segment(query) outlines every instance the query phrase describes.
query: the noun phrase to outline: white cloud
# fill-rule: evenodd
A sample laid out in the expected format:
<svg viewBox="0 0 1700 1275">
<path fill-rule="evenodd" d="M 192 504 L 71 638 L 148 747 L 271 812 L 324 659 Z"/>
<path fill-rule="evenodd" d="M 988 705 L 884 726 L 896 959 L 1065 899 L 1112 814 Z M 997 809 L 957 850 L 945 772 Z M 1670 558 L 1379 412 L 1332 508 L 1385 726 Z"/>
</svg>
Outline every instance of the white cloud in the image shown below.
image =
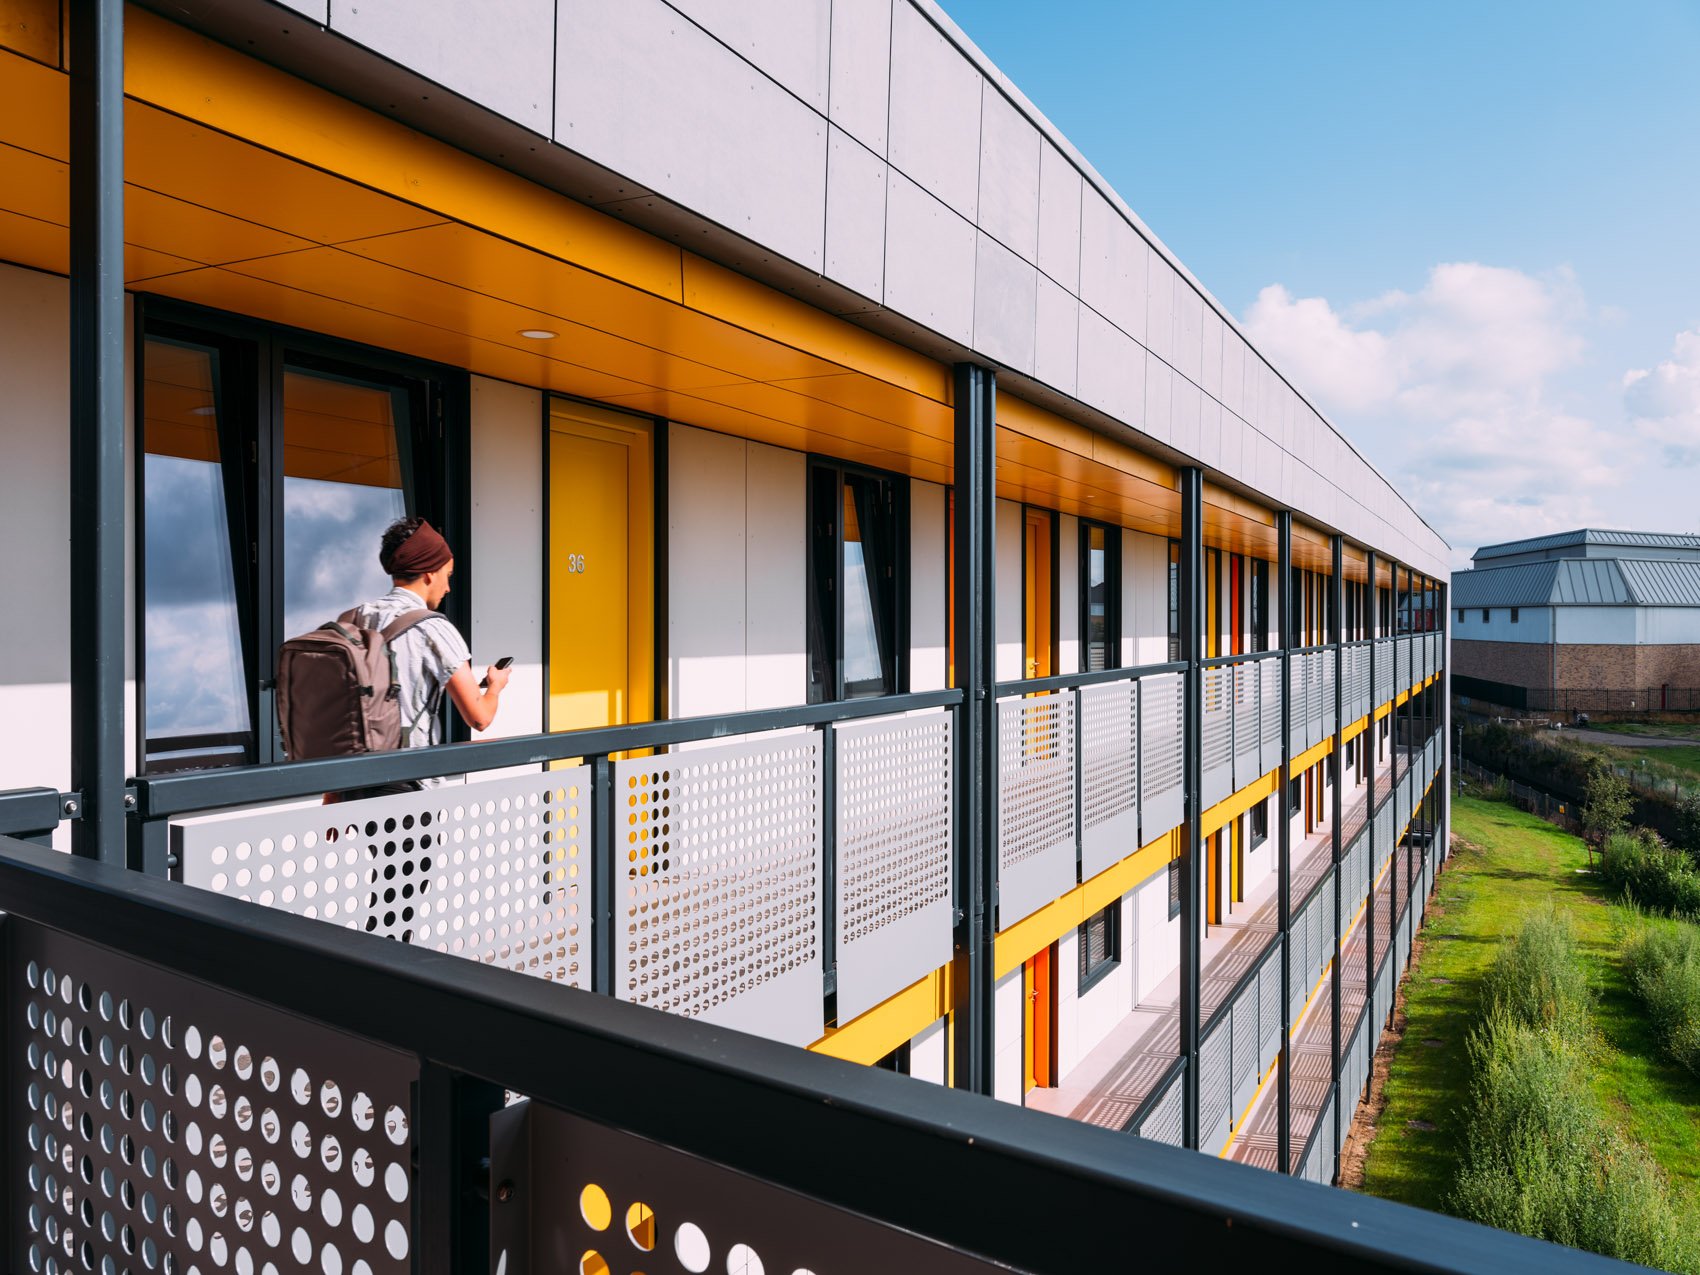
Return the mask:
<svg viewBox="0 0 1700 1275">
<path fill-rule="evenodd" d="M 1674 339 L 1671 358 L 1650 369 L 1632 369 L 1623 376 L 1625 404 L 1640 436 L 1660 448 L 1667 463 L 1684 466 L 1700 463 L 1700 327 L 1679 333 Z"/>
<path fill-rule="evenodd" d="M 1583 326 L 1590 317 L 1575 279 L 1567 269 L 1540 276 L 1477 262 L 1434 266 L 1420 291 L 1391 291 L 1339 307 L 1322 298 L 1295 298 L 1279 284 L 1264 289 L 1244 317 L 1247 333 L 1363 450 L 1455 548 L 1461 566 L 1481 543 L 1598 522 L 1600 495 L 1623 481 L 1624 448 L 1594 420 L 1570 407 L 1556 382 L 1584 356 Z"/>
</svg>

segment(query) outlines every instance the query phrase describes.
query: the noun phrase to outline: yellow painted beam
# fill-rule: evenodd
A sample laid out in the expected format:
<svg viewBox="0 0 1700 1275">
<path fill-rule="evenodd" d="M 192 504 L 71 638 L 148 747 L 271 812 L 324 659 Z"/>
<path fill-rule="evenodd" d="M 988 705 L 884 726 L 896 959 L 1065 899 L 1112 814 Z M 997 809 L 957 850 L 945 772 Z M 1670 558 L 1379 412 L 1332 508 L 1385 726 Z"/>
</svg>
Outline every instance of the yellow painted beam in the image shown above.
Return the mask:
<svg viewBox="0 0 1700 1275">
<path fill-rule="evenodd" d="M 1329 736 L 1307 750 L 1290 763 L 1290 773 L 1295 777 L 1332 753 L 1333 745 L 1333 737 Z"/>
<path fill-rule="evenodd" d="M 1201 817 L 1201 836 L 1209 836 L 1275 792 L 1278 781 L 1278 769 L 1261 776 L 1248 785 L 1204 811 Z"/>
<path fill-rule="evenodd" d="M 994 977 L 999 978 L 1021 966 L 1030 957 L 1055 940 L 1085 922 L 1087 918 L 1166 868 L 1175 850 L 1181 830 L 1175 829 L 998 934 L 995 943 Z"/>
<path fill-rule="evenodd" d="M 1343 742 L 1348 742 L 1368 730 L 1369 719 L 1365 717 L 1349 724 L 1342 731 Z"/>
<path fill-rule="evenodd" d="M 811 1051 L 868 1065 L 873 1064 L 951 1011 L 952 969 L 947 965 L 938 969 L 846 1024 L 829 1030 L 820 1040 L 809 1046 Z"/>
</svg>

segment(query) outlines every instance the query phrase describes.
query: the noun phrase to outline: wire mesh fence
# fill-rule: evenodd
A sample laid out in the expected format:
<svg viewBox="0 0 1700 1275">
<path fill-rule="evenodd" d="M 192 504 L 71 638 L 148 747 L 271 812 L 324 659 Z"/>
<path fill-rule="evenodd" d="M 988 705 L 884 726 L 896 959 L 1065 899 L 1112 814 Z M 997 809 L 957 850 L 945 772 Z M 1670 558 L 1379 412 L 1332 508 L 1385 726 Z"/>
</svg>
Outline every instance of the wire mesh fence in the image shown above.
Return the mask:
<svg viewBox="0 0 1700 1275">
<path fill-rule="evenodd" d="M 1524 810 L 1579 835 L 1582 831 L 1575 802 L 1520 782 L 1468 760 L 1454 758 L 1455 772 L 1475 783 L 1492 796 L 1505 798 Z"/>
</svg>

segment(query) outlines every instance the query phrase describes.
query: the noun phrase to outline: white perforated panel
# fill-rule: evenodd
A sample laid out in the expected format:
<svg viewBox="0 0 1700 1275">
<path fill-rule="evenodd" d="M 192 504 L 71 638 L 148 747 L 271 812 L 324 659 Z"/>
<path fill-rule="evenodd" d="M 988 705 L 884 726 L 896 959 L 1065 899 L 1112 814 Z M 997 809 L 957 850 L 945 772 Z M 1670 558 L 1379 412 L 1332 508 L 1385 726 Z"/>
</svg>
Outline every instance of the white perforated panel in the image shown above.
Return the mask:
<svg viewBox="0 0 1700 1275">
<path fill-rule="evenodd" d="M 578 767 L 321 806 L 283 809 L 238 818 L 172 826 L 171 836 L 186 884 L 581 988 L 590 986 L 589 768 Z"/>
<path fill-rule="evenodd" d="M 842 1024 L 948 962 L 952 952 L 952 815 L 953 719 L 943 712 L 914 717 L 883 718 L 833 726 L 836 753 L 837 1019 Z"/>
<path fill-rule="evenodd" d="M 1184 816 L 1184 691 L 1181 673 L 1156 674 L 1140 679 L 1138 695 L 1139 731 L 1139 773 L 1141 816 L 1141 844 L 1149 844 L 1181 823 Z"/>
<path fill-rule="evenodd" d="M 1280 765 L 1282 752 L 1282 671 L 1279 659 L 1261 663 L 1260 684 L 1260 771 L 1265 774 Z"/>
<path fill-rule="evenodd" d="M 1139 1136 L 1179 1147 L 1183 1142 L 1183 1084 L 1178 1076 L 1144 1117 L 1137 1131 Z"/>
<path fill-rule="evenodd" d="M 347 1275 L 399 1275 L 414 1268 L 413 1086 L 419 1077 L 417 1061 L 54 931 L 14 921 L 6 1029 L 15 1213 L 9 1270 L 48 1272 L 341 1272 Z"/>
<path fill-rule="evenodd" d="M 1233 669 L 1229 666 L 1216 665 L 1202 669 L 1202 722 L 1201 733 L 1202 801 L 1205 806 L 1215 805 L 1233 791 L 1233 744 L 1232 699 Z"/>
<path fill-rule="evenodd" d="M 1261 775 L 1259 717 L 1262 698 L 1260 689 L 1261 680 L 1268 665 L 1266 661 L 1247 661 L 1233 666 L 1234 784 L 1236 789 L 1243 787 Z"/>
<path fill-rule="evenodd" d="M 615 861 L 625 863 L 625 879 L 615 882 L 616 990 L 621 999 L 802 1045 L 823 1034 L 822 922 L 821 735 L 810 731 L 620 762 L 614 765 Z"/>
<path fill-rule="evenodd" d="M 1065 893 L 1076 881 L 1075 738 L 1075 693 L 1063 691 L 1041 695 L 1006 699 L 998 703 L 999 840 L 998 926 L 1004 929 Z"/>
<path fill-rule="evenodd" d="M 1128 681 L 1086 686 L 1080 692 L 1082 839 L 1082 876 L 1089 879 L 1139 848 L 1137 765 L 1138 727 L 1137 683 Z"/>
</svg>

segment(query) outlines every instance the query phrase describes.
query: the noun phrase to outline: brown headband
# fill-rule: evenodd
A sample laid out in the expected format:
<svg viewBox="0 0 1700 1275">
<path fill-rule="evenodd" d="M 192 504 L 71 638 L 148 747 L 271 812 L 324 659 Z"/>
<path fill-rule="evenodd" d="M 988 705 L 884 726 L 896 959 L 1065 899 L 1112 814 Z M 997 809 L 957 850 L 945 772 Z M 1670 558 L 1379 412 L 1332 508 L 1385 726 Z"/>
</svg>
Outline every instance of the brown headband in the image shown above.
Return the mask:
<svg viewBox="0 0 1700 1275">
<path fill-rule="evenodd" d="M 446 541 L 428 522 L 421 520 L 418 526 L 389 556 L 387 561 L 380 561 L 383 567 L 393 578 L 412 579 L 445 566 L 454 556 Z"/>
</svg>

